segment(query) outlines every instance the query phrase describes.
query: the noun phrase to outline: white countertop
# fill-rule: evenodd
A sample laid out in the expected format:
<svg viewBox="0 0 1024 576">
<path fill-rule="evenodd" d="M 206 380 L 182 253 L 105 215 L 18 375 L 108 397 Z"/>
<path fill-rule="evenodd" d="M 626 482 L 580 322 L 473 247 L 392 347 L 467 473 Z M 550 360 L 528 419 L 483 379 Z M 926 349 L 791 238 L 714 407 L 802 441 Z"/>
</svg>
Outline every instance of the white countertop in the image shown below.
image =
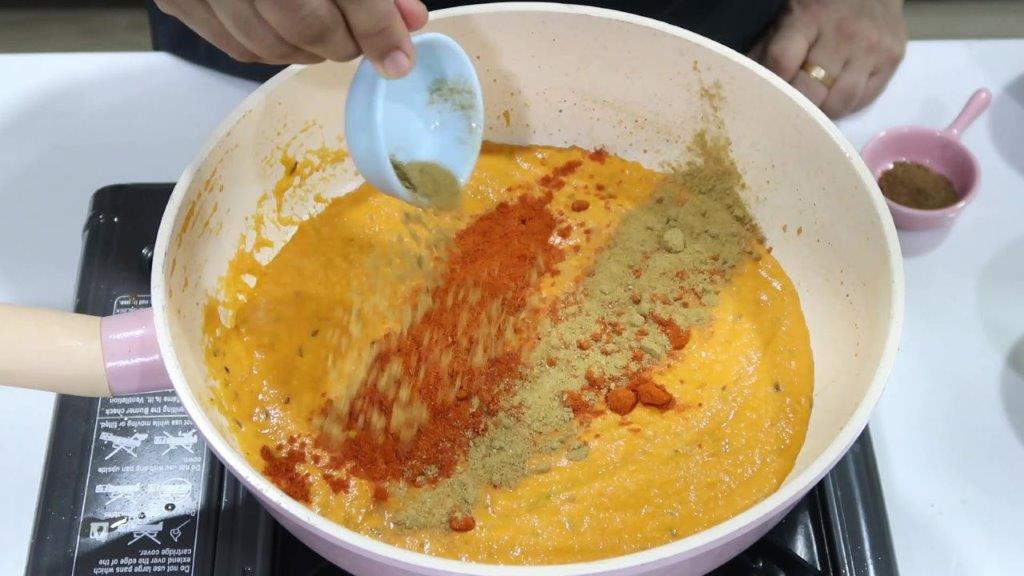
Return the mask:
<svg viewBox="0 0 1024 576">
<path fill-rule="evenodd" d="M 874 106 L 840 126 L 857 147 L 882 128 L 907 123 L 940 126 L 950 121 L 973 90 L 986 85 L 995 95 L 991 110 L 964 136 L 983 167 L 979 195 L 948 235 L 902 233 L 907 275 L 907 315 L 903 342 L 892 377 L 871 425 L 901 572 L 908 575 L 1024 574 L 1024 556 L 1019 549 L 1024 528 L 1024 323 L 1024 40 L 914 43 L 890 88 Z M 138 181 L 173 181 L 221 118 L 254 86 L 159 54 L 148 54 L 0 55 L 0 213 L 0 301 L 71 309 L 80 245 L 80 233 L 91 193 L 105 184 Z M 53 395 L 0 388 L 0 421 L 9 432 L 0 436 L 0 516 L 0 574 L 20 574 L 24 570 L 52 413 Z"/>
<path fill-rule="evenodd" d="M 1024 574 L 1024 339 L 1024 39 L 1015 41 L 915 43 L 889 89 L 870 109 L 841 123 L 842 130 L 859 147 L 880 129 L 897 124 L 947 125 L 976 87 L 988 87 L 995 94 L 990 110 L 962 137 L 982 165 L 979 193 L 946 237 L 933 233 L 900 233 L 906 272 L 906 322 L 896 365 L 871 426 L 900 568 L 906 575 L 995 575 Z"/>
</svg>

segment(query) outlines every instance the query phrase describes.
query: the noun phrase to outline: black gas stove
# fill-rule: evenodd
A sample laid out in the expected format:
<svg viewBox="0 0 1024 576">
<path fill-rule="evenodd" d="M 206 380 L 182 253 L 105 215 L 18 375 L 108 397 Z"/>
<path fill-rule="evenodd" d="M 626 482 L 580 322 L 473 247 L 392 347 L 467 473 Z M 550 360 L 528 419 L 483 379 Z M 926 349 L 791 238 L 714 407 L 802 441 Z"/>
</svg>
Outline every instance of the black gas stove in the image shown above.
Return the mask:
<svg viewBox="0 0 1024 576">
<path fill-rule="evenodd" d="M 97 400 L 63 396 L 58 399 L 26 574 L 70 576 L 180 574 L 199 576 L 346 576 L 282 529 L 210 452 L 173 393 L 155 393 L 130 397 Z M 858 576 L 898 574 L 871 441 L 867 430 L 835 468 L 771 533 L 713 574 L 717 575 Z M 86 221 L 75 311 L 98 315 L 116 314 L 149 305 L 149 283 L 156 230 L 173 185 L 167 184 L 112 185 L 96 192 Z"/>
</svg>

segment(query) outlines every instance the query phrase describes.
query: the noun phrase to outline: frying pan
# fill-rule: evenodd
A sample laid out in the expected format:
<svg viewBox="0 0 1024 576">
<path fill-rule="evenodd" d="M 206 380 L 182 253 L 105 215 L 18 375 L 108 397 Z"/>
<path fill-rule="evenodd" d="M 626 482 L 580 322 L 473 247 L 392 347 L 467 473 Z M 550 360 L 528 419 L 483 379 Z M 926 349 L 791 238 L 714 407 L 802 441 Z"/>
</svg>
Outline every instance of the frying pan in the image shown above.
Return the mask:
<svg viewBox="0 0 1024 576">
<path fill-rule="evenodd" d="M 280 207 L 266 196 L 281 176 L 281 154 L 344 146 L 344 98 L 356 65 L 333 63 L 290 67 L 255 91 L 226 119 L 178 182 L 159 228 L 152 278 L 153 309 L 104 319 L 11 307 L 0 307 L 0 382 L 86 395 L 135 393 L 173 387 L 211 449 L 285 527 L 319 554 L 356 575 L 471 574 L 486 575 L 701 574 L 723 563 L 763 535 L 830 469 L 863 430 L 893 362 L 903 315 L 903 272 L 894 228 L 877 186 L 856 153 L 827 118 L 787 84 L 745 57 L 699 36 L 656 21 L 602 9 L 555 4 L 516 3 L 464 7 L 435 13 L 428 29 L 451 35 L 473 56 L 485 93 L 486 138 L 504 142 L 599 147 L 653 167 L 681 158 L 696 130 L 714 124 L 730 136 L 734 155 L 747 183 L 745 196 L 776 254 L 796 285 L 807 320 L 815 362 L 815 386 L 808 435 L 792 471 L 776 492 L 734 517 L 694 535 L 649 550 L 598 561 L 554 566 L 495 566 L 442 559 L 390 546 L 342 527 L 287 497 L 239 453 L 226 420 L 211 404 L 213 381 L 204 365 L 203 310 L 241 242 L 251 244 L 257 215 L 265 215 L 264 234 L 273 244 L 254 253 L 261 262 L 271 258 L 294 230 L 294 222 L 316 212 L 313 190 L 335 197 L 357 187 L 361 181 L 349 161 L 328 167 L 287 193 Z M 719 91 L 724 98 L 708 101 L 706 90 Z"/>
</svg>

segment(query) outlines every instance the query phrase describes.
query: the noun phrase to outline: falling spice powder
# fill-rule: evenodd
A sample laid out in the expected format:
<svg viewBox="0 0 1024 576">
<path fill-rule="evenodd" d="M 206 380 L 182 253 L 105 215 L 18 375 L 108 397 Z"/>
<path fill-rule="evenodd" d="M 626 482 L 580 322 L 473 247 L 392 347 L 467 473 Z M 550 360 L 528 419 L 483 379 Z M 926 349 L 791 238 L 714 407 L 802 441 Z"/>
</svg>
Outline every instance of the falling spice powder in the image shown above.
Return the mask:
<svg viewBox="0 0 1024 576">
<path fill-rule="evenodd" d="M 947 207 L 959 201 L 959 197 L 954 187 L 948 178 L 935 172 L 923 165 L 910 162 L 896 162 L 892 168 L 883 172 L 879 180 L 879 185 L 884 195 L 894 202 L 914 209 L 938 209 Z"/>
<path fill-rule="evenodd" d="M 433 162 L 412 162 L 404 163 L 392 157 L 391 162 L 401 184 L 426 206 L 442 210 L 451 210 L 458 207 L 461 194 L 461 188 L 457 178 L 445 167 Z"/>
</svg>

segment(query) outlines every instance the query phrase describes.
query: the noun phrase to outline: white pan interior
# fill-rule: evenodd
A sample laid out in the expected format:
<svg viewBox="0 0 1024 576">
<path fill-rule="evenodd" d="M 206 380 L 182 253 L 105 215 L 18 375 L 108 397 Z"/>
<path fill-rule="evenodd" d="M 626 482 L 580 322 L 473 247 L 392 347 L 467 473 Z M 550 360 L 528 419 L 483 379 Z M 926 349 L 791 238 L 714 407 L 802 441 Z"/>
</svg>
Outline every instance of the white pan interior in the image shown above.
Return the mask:
<svg viewBox="0 0 1024 576">
<path fill-rule="evenodd" d="M 758 519 L 811 485 L 846 449 L 865 424 L 890 367 L 902 316 L 902 269 L 893 226 L 875 184 L 852 149 L 824 116 L 777 78 L 741 56 L 688 33 L 647 20 L 600 10 L 540 5 L 492 5 L 446 11 L 428 27 L 456 38 L 474 59 L 485 93 L 486 138 L 503 142 L 606 147 L 610 152 L 654 166 L 684 157 L 686 142 L 709 118 L 699 87 L 720 82 L 724 99 L 718 111 L 748 185 L 747 198 L 774 251 L 797 286 L 809 326 L 815 363 L 814 405 L 808 435 L 793 472 L 777 494 L 718 529 L 737 529 Z M 179 183 L 160 231 L 154 277 L 154 293 L 162 344 L 180 395 L 213 447 L 234 471 L 280 502 L 287 500 L 229 447 L 235 445 L 225 421 L 205 403 L 212 385 L 203 362 L 202 311 L 243 236 L 249 231 L 261 197 L 271 191 L 282 173 L 281 151 L 343 146 L 345 92 L 355 64 L 329 64 L 291 68 L 258 90 L 229 118 Z M 315 210 L 312 193 L 341 194 L 361 183 L 350 163 L 328 171 L 286 197 L 285 214 L 308 215 Z M 709 541 L 704 532 L 668 547 L 693 547 Z M 277 247 L 289 237 L 290 227 L 272 228 Z M 282 502 L 289 512 L 304 516 L 301 504 Z M 333 533 L 347 536 L 347 531 L 328 526 Z"/>
</svg>

